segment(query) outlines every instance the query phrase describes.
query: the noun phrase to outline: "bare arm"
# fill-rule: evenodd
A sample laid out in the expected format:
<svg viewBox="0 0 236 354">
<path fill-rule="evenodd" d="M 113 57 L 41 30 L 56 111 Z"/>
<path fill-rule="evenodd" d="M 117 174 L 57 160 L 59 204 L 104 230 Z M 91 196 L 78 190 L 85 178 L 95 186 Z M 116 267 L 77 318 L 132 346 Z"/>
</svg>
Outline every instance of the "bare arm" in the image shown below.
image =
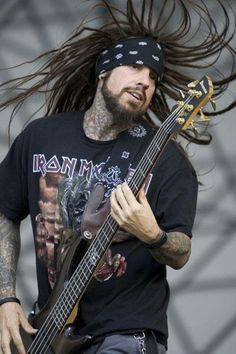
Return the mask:
<svg viewBox="0 0 236 354">
<path fill-rule="evenodd" d="M 191 241 L 189 237 L 183 233 L 179 232 L 169 232 L 167 241 L 160 248 L 151 250 L 150 251 L 152 255 L 159 263 L 168 265 L 175 269 L 179 269 L 183 267 L 187 262 L 190 256 L 191 252 Z"/>
<path fill-rule="evenodd" d="M 145 192 L 142 188 L 137 199 L 135 197 L 126 183 L 123 184 L 118 186 L 111 196 L 111 214 L 122 228 L 138 237 L 143 242 L 149 244 L 153 243 L 158 238 L 158 234 L 162 231 L 157 223 L 156 219 L 146 198 Z M 185 265 L 189 258 L 191 251 L 191 241 L 189 237 L 183 233 L 179 232 L 169 232 L 167 242 L 157 249 L 149 250 L 153 256 L 159 263 L 167 265 L 175 269 L 179 269 Z"/>
<path fill-rule="evenodd" d="M 19 223 L 15 223 L 6 218 L 5 216 L 0 213 L 0 245 L 1 243 L 0 252 L 0 298 L 15 297 L 16 287 L 16 272 L 19 255 L 20 247 Z M 13 340 L 20 354 L 25 354 L 25 350 L 19 331 L 19 326 L 21 325 L 27 333 L 35 333 L 35 331 L 29 324 L 20 305 L 18 303 L 10 302 L 6 302 L 0 306 L 0 353 L 6 354 L 10 354 L 10 341 Z"/>
<path fill-rule="evenodd" d="M 3 215 L 0 212 L 0 244 L 1 242 L 0 255 L 0 298 L 5 297 L 11 296 L 15 296 L 16 274 L 17 263 L 18 261 L 20 249 L 19 223 L 15 223 L 9 220 Z"/>
</svg>

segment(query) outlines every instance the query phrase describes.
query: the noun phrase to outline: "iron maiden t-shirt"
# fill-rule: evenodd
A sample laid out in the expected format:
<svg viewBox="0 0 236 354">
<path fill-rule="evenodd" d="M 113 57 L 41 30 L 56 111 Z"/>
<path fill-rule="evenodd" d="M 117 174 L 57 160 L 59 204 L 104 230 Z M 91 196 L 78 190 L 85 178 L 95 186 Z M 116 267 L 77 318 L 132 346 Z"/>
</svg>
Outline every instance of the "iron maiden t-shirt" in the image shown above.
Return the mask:
<svg viewBox="0 0 236 354">
<path fill-rule="evenodd" d="M 38 304 L 41 309 L 46 302 L 57 280 L 60 260 L 59 254 L 73 237 L 79 237 L 81 219 L 88 200 L 96 184 L 102 182 L 105 186 L 105 200 L 117 185 L 121 183 L 124 166 L 129 153 L 124 145 L 119 165 L 109 166 L 108 170 L 104 169 L 116 141 L 95 141 L 86 137 L 82 128 L 83 112 L 61 113 L 50 117 L 35 120 L 16 138 L 7 155 L 0 165 L 0 212 L 13 221 L 23 220 L 30 213 L 35 242 L 37 274 L 39 291 Z M 130 235 L 120 232 L 116 237 L 96 271 L 91 282 L 82 298 L 77 323 L 80 333 L 89 334 L 98 337 L 110 333 L 149 328 L 155 331 L 160 342 L 165 344 L 168 336 L 166 313 L 169 296 L 169 290 L 166 278 L 166 268 L 155 260 L 143 243 Z M 195 172 L 177 144 L 171 140 L 167 145 L 153 169 L 146 180 L 145 188 L 148 200 L 160 226 L 166 231 L 180 231 L 192 237 L 192 228 L 195 215 L 198 185 Z M 129 131 L 133 139 L 142 139 L 147 133 L 147 128 L 141 125 Z M 128 175 L 131 179 L 140 156 L 129 165 Z"/>
</svg>

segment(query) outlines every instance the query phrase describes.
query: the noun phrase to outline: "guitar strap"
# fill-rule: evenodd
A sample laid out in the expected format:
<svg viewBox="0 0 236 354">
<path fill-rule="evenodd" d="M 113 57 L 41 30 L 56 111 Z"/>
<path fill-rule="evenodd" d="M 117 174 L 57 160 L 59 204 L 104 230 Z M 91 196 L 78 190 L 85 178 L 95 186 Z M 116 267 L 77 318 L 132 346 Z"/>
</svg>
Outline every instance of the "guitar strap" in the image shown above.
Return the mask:
<svg viewBox="0 0 236 354">
<path fill-rule="evenodd" d="M 118 138 L 114 145 L 109 158 L 108 159 L 101 172 L 101 181 L 103 184 L 105 189 L 108 189 L 107 183 L 109 183 L 109 179 L 113 177 L 113 182 L 118 175 L 116 182 L 115 180 L 116 185 L 120 184 L 124 181 L 130 166 L 131 166 L 134 161 L 138 161 L 142 157 L 148 143 L 149 143 L 156 132 L 156 130 L 146 127 L 142 125 L 137 125 L 130 129 L 121 133 Z"/>
</svg>

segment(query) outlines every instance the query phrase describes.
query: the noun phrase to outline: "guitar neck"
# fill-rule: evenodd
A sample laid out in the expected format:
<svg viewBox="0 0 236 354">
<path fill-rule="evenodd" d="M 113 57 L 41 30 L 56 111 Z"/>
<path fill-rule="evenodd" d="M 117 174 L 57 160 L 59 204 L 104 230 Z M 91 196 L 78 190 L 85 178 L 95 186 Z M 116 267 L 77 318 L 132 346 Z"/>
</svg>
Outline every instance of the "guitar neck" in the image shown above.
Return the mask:
<svg viewBox="0 0 236 354">
<path fill-rule="evenodd" d="M 168 141 L 171 135 L 169 131 L 166 129 L 166 125 L 162 125 L 154 136 L 146 151 L 139 162 L 132 177 L 128 183 L 129 186 L 132 192 L 136 195 L 142 186 L 146 178 L 152 169 L 155 163 L 159 157 L 162 152 L 165 145 Z"/>
<path fill-rule="evenodd" d="M 119 227 L 118 223 L 109 215 L 103 225 L 100 229 L 91 243 L 81 261 L 74 272 L 54 306 L 51 315 L 55 322 L 57 318 L 57 326 L 59 331 L 63 328 L 70 314 L 77 303 L 81 298 L 87 287 L 92 277 L 99 262 L 105 253 L 109 246 L 112 241 L 112 239 Z"/>
</svg>

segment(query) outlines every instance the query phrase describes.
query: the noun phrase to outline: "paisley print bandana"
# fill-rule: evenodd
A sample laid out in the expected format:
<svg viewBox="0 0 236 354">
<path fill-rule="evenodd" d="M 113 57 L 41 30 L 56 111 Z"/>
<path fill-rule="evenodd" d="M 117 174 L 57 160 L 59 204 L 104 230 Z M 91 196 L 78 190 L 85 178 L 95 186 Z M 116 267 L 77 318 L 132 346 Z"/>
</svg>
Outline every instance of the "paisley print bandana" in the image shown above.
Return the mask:
<svg viewBox="0 0 236 354">
<path fill-rule="evenodd" d="M 148 67 L 154 71 L 157 75 L 160 81 L 162 77 L 164 72 L 164 54 L 162 49 L 159 43 L 152 38 L 148 37 L 136 37 L 134 38 L 122 39 L 117 42 L 113 45 L 102 52 L 99 56 L 96 63 L 95 72 L 96 77 L 103 73 L 112 69 L 119 66 L 126 65 L 144 65 Z"/>
</svg>

